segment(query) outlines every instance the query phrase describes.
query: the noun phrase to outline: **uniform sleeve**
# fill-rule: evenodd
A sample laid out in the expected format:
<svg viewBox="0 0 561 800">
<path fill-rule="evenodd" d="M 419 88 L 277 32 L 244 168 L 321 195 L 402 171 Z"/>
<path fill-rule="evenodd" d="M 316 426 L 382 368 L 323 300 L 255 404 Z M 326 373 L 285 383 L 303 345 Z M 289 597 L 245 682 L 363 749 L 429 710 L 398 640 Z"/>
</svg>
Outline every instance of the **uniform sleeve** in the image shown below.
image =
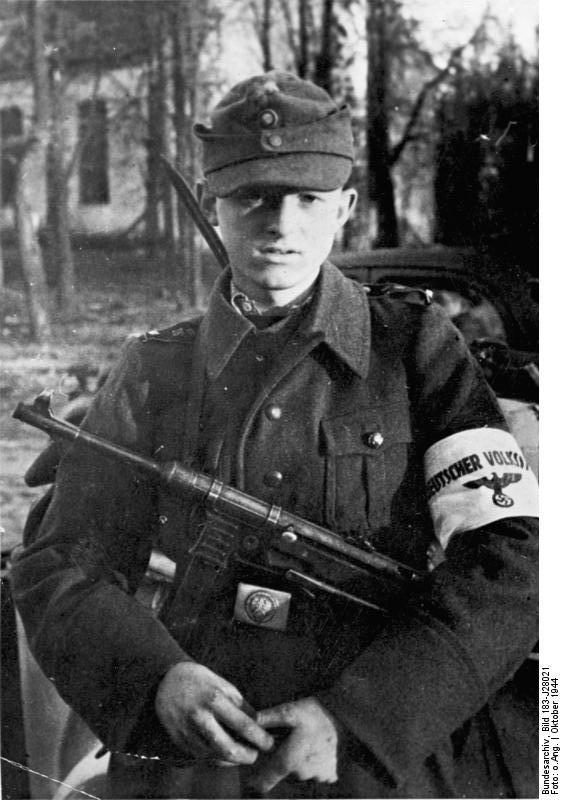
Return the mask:
<svg viewBox="0 0 561 800">
<path fill-rule="evenodd" d="M 14 595 L 34 654 L 45 674 L 53 681 L 62 697 L 75 709 L 107 746 L 121 751 L 157 682 L 173 664 L 189 659 L 159 621 L 132 597 L 147 565 L 154 536 L 156 507 L 153 489 L 123 465 L 74 444 L 59 466 L 54 494 L 35 541 L 27 546 L 13 566 Z M 150 454 L 149 380 L 145 377 L 138 342 L 128 344 L 122 357 L 95 400 L 83 426 L 88 430 L 141 453 Z"/>
<path fill-rule="evenodd" d="M 536 643 L 538 602 L 535 481 L 507 429 L 495 400 L 457 331 L 436 311 L 425 312 L 413 346 L 412 395 L 418 420 L 425 420 L 419 435 L 424 437 L 427 495 L 436 533 L 445 549 L 445 560 L 431 573 L 426 585 L 403 609 L 381 626 L 373 642 L 341 675 L 336 684 L 319 697 L 374 759 L 375 765 L 392 785 L 399 788 L 464 722 L 474 715 L 515 672 Z M 504 475 L 522 475 L 518 480 Z"/>
</svg>

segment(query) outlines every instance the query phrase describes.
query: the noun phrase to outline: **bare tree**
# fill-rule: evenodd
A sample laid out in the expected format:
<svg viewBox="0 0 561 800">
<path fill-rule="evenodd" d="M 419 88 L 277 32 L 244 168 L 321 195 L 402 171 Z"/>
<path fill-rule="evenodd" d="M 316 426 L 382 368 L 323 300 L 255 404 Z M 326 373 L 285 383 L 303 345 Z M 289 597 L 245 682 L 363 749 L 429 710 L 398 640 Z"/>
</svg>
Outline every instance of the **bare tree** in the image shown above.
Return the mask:
<svg viewBox="0 0 561 800">
<path fill-rule="evenodd" d="M 22 143 L 16 186 L 15 207 L 16 227 L 24 280 L 26 302 L 28 311 L 31 337 L 35 340 L 43 342 L 50 337 L 51 327 L 49 308 L 49 296 L 41 249 L 38 239 L 38 222 L 32 213 L 33 201 L 37 189 L 33 176 L 32 166 L 35 162 L 44 165 L 49 133 L 48 129 L 49 107 L 48 70 L 45 55 L 45 0 L 33 0 L 29 6 L 29 24 L 30 28 L 34 94 L 34 117 L 32 131 L 26 141 Z"/>
<path fill-rule="evenodd" d="M 172 28 L 173 54 L 173 86 L 174 108 L 173 116 L 176 146 L 176 166 L 193 186 L 195 177 L 195 140 L 192 130 L 192 125 L 197 113 L 198 97 L 197 93 L 200 51 L 207 33 L 206 11 L 209 4 L 204 0 L 195 5 L 186 0 L 176 0 Z M 177 256 L 179 265 L 185 276 L 185 287 L 187 296 L 194 307 L 199 308 L 203 303 L 203 293 L 200 255 L 196 246 L 195 229 L 194 224 L 182 205 L 177 203 L 178 235 Z"/>
<path fill-rule="evenodd" d="M 313 0 L 296 0 L 296 4 L 293 0 L 280 0 L 280 8 L 285 28 L 288 47 L 293 57 L 295 71 L 302 79 L 310 78 L 312 70 L 312 54 L 313 44 L 316 34 L 314 17 Z"/>
<path fill-rule="evenodd" d="M 157 246 L 161 237 L 160 214 L 160 204 L 164 187 L 162 171 L 159 155 L 164 152 L 167 139 L 166 130 L 166 103 L 167 81 L 165 62 L 165 49 L 167 33 L 167 16 L 165 7 L 159 7 L 149 4 L 146 20 L 148 27 L 148 41 L 147 94 L 146 188 L 145 225 L 146 237 L 149 253 L 154 257 L 157 252 Z"/>
<path fill-rule="evenodd" d="M 273 64 L 271 50 L 271 22 L 272 0 L 263 0 L 263 22 L 261 36 L 261 41 L 263 49 L 264 61 L 264 71 L 269 71 L 273 68 Z"/>
<path fill-rule="evenodd" d="M 366 23 L 368 54 L 367 77 L 367 123 L 366 136 L 368 161 L 367 182 L 367 195 L 377 214 L 377 234 L 373 244 L 378 247 L 394 247 L 399 245 L 399 235 L 393 171 L 409 144 L 420 138 L 420 122 L 424 108 L 431 94 L 448 76 L 468 46 L 478 41 L 485 24 L 485 16 L 467 41 L 451 51 L 443 68 L 437 68 L 431 55 L 421 48 L 415 36 L 415 23 L 402 17 L 400 0 L 368 0 Z M 407 64 L 418 77 L 419 73 L 427 75 L 411 102 L 403 102 L 397 97 L 396 86 L 403 90 L 407 83 Z M 401 132 L 394 142 L 391 137 L 398 128 Z"/>
<path fill-rule="evenodd" d="M 272 0 L 251 0 L 250 7 L 254 17 L 257 35 L 263 55 L 263 71 L 269 71 L 273 69 L 273 64 L 271 38 L 273 31 L 277 29 L 273 24 L 273 7 Z"/>
<path fill-rule="evenodd" d="M 67 318 L 72 317 L 76 309 L 75 272 L 73 255 L 71 245 L 68 209 L 68 175 L 64 157 L 65 145 L 62 124 L 64 117 L 63 100 L 63 43 L 62 16 L 60 10 L 53 6 L 54 40 L 49 50 L 48 65 L 50 110 L 49 123 L 49 142 L 47 150 L 47 225 L 56 275 L 56 296 L 58 309 Z"/>
<path fill-rule="evenodd" d="M 3 252 L 3 248 L 0 234 L 0 290 L 4 288 L 5 282 L 4 267 Z M 3 152 L 3 142 L 2 127 L 0 124 L 0 154 L 4 153 Z"/>
<path fill-rule="evenodd" d="M 310 29 L 312 22 L 308 6 L 308 0 L 298 0 L 298 19 L 299 41 L 297 64 L 297 71 L 300 77 L 305 78 L 309 76 L 310 62 Z"/>
<path fill-rule="evenodd" d="M 158 82 L 160 86 L 165 87 L 165 93 L 162 93 L 163 104 L 162 111 L 162 121 L 161 125 L 162 131 L 161 154 L 169 159 L 170 153 L 169 116 L 167 112 L 167 89 L 169 82 L 168 42 L 169 36 L 169 14 L 166 13 L 162 21 L 163 33 L 159 50 L 158 65 Z M 174 265 L 177 274 L 178 265 L 175 256 L 175 232 L 176 226 L 174 216 L 173 189 L 169 182 L 161 171 L 160 194 L 162 200 L 163 220 L 163 228 L 166 259 L 167 263 Z M 182 279 L 180 274 L 175 276 Z"/>
<path fill-rule="evenodd" d="M 385 0 L 368 0 L 366 25 L 368 46 L 367 89 L 367 146 L 368 158 L 367 191 L 369 201 L 375 205 L 377 211 L 378 233 L 376 245 L 382 247 L 394 247 L 398 245 L 398 232 L 393 181 L 391 173 L 388 109 L 388 87 L 390 63 L 388 51 L 389 41 L 388 9 Z"/>
<path fill-rule="evenodd" d="M 333 36 L 334 14 L 334 0 L 323 0 L 322 19 L 320 48 L 317 56 L 314 76 L 315 82 L 329 93 L 332 94 L 332 77 L 334 62 L 334 47 Z"/>
</svg>

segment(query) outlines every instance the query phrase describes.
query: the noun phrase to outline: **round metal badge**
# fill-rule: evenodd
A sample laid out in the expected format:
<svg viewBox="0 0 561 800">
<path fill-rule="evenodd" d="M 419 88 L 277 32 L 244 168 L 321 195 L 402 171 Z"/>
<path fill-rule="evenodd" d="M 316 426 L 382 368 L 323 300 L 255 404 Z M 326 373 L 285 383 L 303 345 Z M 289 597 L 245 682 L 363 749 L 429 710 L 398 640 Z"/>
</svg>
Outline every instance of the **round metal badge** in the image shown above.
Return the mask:
<svg viewBox="0 0 561 800">
<path fill-rule="evenodd" d="M 279 602 L 273 594 L 261 589 L 251 592 L 246 598 L 244 604 L 245 611 L 250 620 L 256 624 L 261 625 L 271 620 L 275 615 L 279 607 Z"/>
</svg>

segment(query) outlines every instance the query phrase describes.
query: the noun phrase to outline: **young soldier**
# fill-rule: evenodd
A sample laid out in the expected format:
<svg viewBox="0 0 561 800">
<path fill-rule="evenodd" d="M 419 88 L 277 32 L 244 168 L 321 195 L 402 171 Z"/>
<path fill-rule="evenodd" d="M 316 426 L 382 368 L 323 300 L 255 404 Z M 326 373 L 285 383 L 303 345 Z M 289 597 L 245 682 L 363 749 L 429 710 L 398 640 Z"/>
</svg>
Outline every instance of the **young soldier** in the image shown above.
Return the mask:
<svg viewBox="0 0 561 800">
<path fill-rule="evenodd" d="M 349 112 L 336 106 L 323 90 L 288 74 L 271 72 L 236 85 L 213 111 L 210 128 L 199 125 L 207 192 L 231 263 L 215 284 L 205 316 L 132 341 L 95 401 L 84 427 L 118 443 L 164 461 L 176 459 L 323 526 L 359 546 L 384 553 L 430 575 L 408 602 L 396 602 L 388 615 L 363 613 L 291 583 L 265 553 L 247 553 L 216 586 L 201 588 L 199 623 L 187 645 L 181 633 L 186 610 L 171 602 L 163 624 L 132 598 L 155 544 L 177 563 L 176 594 L 205 517 L 201 507 L 150 487 L 122 467 L 75 447 L 59 467 L 56 491 L 37 540 L 28 547 L 14 568 L 15 592 L 34 651 L 46 674 L 113 753 L 109 797 L 219 797 L 222 773 L 241 766 L 241 797 L 250 791 L 282 797 L 382 797 L 527 796 L 535 792 L 524 747 L 529 730 L 517 730 L 514 676 L 536 641 L 536 485 L 493 397 L 455 328 L 421 291 L 370 296 L 327 261 L 335 236 L 350 214 L 357 194 L 346 186 L 354 159 Z M 208 787 L 184 782 L 193 759 L 215 771 Z"/>
</svg>

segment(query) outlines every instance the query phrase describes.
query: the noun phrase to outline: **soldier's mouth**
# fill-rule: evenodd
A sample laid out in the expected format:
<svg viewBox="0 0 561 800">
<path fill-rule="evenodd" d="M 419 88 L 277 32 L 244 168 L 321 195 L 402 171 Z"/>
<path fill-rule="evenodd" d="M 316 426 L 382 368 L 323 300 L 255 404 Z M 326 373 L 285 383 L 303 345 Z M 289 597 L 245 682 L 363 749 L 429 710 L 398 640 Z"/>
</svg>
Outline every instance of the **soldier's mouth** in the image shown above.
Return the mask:
<svg viewBox="0 0 561 800">
<path fill-rule="evenodd" d="M 272 245 L 262 247 L 258 248 L 260 253 L 268 255 L 281 255 L 279 256 L 288 255 L 293 255 L 299 252 L 293 249 L 280 247 Z"/>
</svg>

